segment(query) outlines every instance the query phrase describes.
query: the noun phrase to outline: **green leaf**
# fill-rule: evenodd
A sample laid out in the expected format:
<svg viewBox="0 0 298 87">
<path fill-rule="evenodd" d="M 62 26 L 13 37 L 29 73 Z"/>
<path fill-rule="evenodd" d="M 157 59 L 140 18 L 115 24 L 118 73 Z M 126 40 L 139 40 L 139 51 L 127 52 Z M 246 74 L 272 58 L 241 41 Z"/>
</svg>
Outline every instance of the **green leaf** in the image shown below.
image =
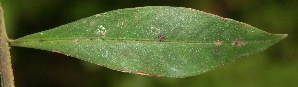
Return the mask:
<svg viewBox="0 0 298 87">
<path fill-rule="evenodd" d="M 165 77 L 185 77 L 197 75 L 211 70 L 223 65 L 228 64 L 250 54 L 261 51 L 276 43 L 287 36 L 286 34 L 271 34 L 263 31 L 244 23 L 206 13 L 192 9 L 179 7 L 152 6 L 150 7 L 145 7 L 122 9 L 99 14 L 70 23 L 53 29 L 26 36 L 10 42 L 11 46 L 16 46 L 40 49 L 60 53 L 110 68 L 119 71 L 145 75 Z"/>
</svg>

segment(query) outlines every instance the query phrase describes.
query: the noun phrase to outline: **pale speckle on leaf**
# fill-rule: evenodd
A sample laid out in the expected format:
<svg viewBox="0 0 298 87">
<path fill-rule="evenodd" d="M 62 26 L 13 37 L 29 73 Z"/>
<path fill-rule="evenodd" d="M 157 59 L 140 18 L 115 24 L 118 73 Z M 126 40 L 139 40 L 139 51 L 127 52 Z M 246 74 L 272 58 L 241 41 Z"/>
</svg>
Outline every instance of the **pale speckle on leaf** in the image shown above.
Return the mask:
<svg viewBox="0 0 298 87">
<path fill-rule="evenodd" d="M 96 30 L 96 34 L 101 34 L 104 38 L 106 36 L 107 32 L 106 28 L 101 25 L 100 24 L 99 29 Z"/>
<path fill-rule="evenodd" d="M 101 14 L 96 14 L 95 17 L 97 17 L 101 16 Z"/>
<path fill-rule="evenodd" d="M 219 41 L 215 41 L 214 43 L 217 47 L 218 46 L 222 45 L 223 41 L 217 40 Z"/>
</svg>

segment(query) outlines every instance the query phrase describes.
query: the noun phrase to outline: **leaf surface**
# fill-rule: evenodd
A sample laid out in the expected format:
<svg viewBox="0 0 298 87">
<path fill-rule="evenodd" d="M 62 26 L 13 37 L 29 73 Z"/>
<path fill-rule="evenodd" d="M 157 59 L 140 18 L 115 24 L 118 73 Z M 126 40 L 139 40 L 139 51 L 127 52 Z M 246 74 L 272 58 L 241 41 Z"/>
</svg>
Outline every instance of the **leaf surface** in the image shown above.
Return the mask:
<svg viewBox="0 0 298 87">
<path fill-rule="evenodd" d="M 271 34 L 263 31 L 244 23 L 195 10 L 193 9 L 178 7 L 156 6 L 151 6 L 147 7 L 142 7 L 117 10 L 95 15 L 49 30 L 26 36 L 10 42 L 11 46 L 16 46 L 32 48 L 44 50 L 61 53 L 70 56 L 74 57 L 119 71 L 145 75 L 165 77 L 185 77 L 197 75 L 211 70 L 219 66 L 230 63 L 250 54 L 261 51 L 276 43 L 287 36 L 286 34 Z"/>
</svg>

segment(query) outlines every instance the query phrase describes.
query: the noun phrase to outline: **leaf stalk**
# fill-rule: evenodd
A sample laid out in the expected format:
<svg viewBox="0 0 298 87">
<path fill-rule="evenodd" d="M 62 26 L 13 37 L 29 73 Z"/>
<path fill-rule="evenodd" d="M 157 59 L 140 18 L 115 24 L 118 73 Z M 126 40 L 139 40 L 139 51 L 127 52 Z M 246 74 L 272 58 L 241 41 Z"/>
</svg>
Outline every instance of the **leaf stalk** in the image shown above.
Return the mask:
<svg viewBox="0 0 298 87">
<path fill-rule="evenodd" d="M 10 47 L 8 43 L 9 39 L 6 33 L 4 19 L 4 15 L 3 10 L 1 4 L 0 5 L 0 29 L 1 27 L 0 32 L 0 68 L 1 82 L 1 86 L 4 87 L 15 87 L 14 84 L 14 79 L 12 66 L 11 61 L 10 50 L 9 52 L 10 48 Z"/>
</svg>

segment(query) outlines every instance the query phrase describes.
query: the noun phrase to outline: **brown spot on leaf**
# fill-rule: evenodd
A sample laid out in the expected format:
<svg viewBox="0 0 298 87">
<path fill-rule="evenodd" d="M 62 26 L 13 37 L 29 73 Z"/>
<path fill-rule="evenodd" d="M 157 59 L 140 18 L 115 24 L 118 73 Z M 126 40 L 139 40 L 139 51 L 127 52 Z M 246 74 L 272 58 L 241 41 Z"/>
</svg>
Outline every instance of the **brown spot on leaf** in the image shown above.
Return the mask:
<svg viewBox="0 0 298 87">
<path fill-rule="evenodd" d="M 222 41 L 218 41 L 220 40 L 216 41 L 213 43 L 217 46 L 219 46 L 224 42 Z"/>
<path fill-rule="evenodd" d="M 242 41 L 240 36 L 238 36 L 235 41 L 232 42 L 232 46 L 233 45 L 240 47 L 247 45 Z"/>
<path fill-rule="evenodd" d="M 166 77 L 162 75 L 152 74 L 144 72 L 135 72 L 124 70 L 116 70 L 119 71 L 127 73 L 132 73 L 136 74 L 149 76 L 160 77 Z"/>
<path fill-rule="evenodd" d="M 52 50 L 52 52 L 54 52 L 66 55 L 67 56 L 68 56 L 70 55 L 63 52 L 56 50 Z"/>
<path fill-rule="evenodd" d="M 52 52 L 53 52 L 64 54 L 60 51 L 56 50 L 52 50 Z"/>
<path fill-rule="evenodd" d="M 161 35 L 157 35 L 159 36 L 157 37 L 160 42 L 163 42 L 165 38 L 166 37 L 162 34 L 159 34 Z"/>
<path fill-rule="evenodd" d="M 137 72 L 136 74 L 144 75 L 157 77 L 165 77 L 163 75 L 151 74 L 143 72 Z"/>
<path fill-rule="evenodd" d="M 228 18 L 227 18 L 223 18 L 223 20 L 232 20 Z"/>
</svg>

